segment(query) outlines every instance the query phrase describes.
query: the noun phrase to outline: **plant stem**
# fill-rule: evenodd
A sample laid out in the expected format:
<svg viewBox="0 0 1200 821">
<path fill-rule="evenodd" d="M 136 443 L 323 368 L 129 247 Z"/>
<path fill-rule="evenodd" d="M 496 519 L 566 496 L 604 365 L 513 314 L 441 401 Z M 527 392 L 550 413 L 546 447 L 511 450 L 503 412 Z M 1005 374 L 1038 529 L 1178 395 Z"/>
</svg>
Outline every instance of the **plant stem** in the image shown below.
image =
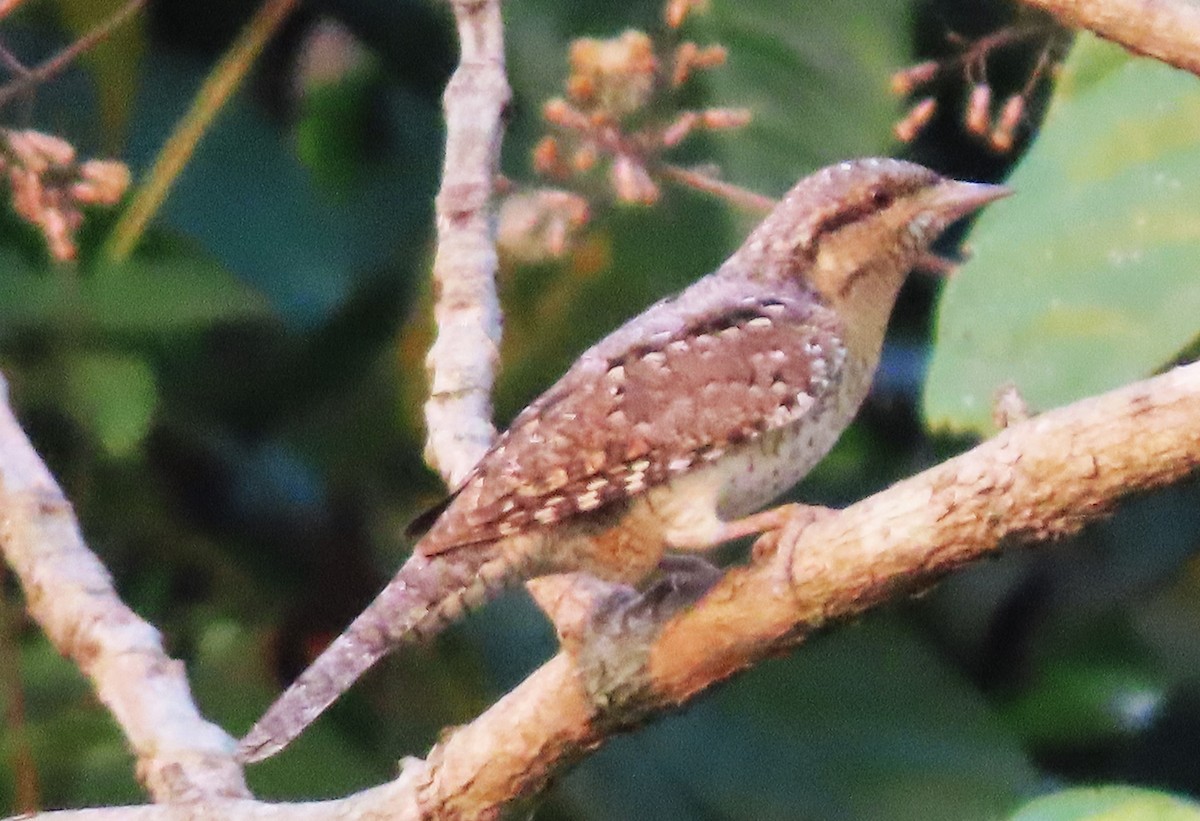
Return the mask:
<svg viewBox="0 0 1200 821">
<path fill-rule="evenodd" d="M 126 260 L 144 233 L 148 224 L 165 200 L 174 182 L 193 154 L 199 141 L 232 94 L 239 86 L 267 42 L 297 4 L 297 0 L 265 0 L 238 38 L 210 73 L 172 135 L 163 146 L 150 171 L 112 231 L 105 246 L 103 256 L 112 263 L 120 263 Z"/>
</svg>

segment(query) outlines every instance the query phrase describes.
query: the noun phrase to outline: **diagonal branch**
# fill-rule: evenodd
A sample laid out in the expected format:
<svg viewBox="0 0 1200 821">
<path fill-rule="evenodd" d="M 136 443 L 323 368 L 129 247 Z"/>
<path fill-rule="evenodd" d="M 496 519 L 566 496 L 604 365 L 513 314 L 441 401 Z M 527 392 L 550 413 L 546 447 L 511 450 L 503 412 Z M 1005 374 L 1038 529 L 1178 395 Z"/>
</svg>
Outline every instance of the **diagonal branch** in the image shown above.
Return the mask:
<svg viewBox="0 0 1200 821">
<path fill-rule="evenodd" d="M 103 254 L 109 261 L 120 264 L 129 258 L 194 153 L 201 139 L 247 76 L 254 62 L 297 6 L 298 0 L 264 0 L 239 33 L 236 39 L 209 73 L 187 110 L 159 151 L 157 157 L 106 241 Z"/>
<path fill-rule="evenodd" d="M 643 626 L 606 644 L 597 662 L 562 652 L 476 720 L 451 734 L 430 754 L 431 775 L 419 798 L 429 815 L 475 817 L 512 799 L 539 790 L 557 770 L 601 744 L 613 729 L 677 707 L 714 684 L 835 622 L 923 589 L 957 567 L 1012 546 L 1048 543 L 1106 515 L 1122 496 L 1175 482 L 1200 469 L 1200 362 L 1018 424 L 976 448 L 794 533 L 784 529 L 772 558 L 729 572 L 696 606 L 650 631 Z M 591 697 L 582 683 L 596 680 L 599 669 L 634 670 Z M 555 613 L 556 624 L 585 621 L 576 613 Z M 610 704 L 603 714 L 594 706 L 602 699 Z"/>
<path fill-rule="evenodd" d="M 492 818 L 511 800 L 537 792 L 563 767 L 587 755 L 614 733 L 683 704 L 703 690 L 839 621 L 924 588 L 956 568 L 1009 547 L 1048 543 L 1106 515 L 1122 497 L 1177 482 L 1200 469 L 1200 362 L 1016 424 L 978 447 L 800 530 L 786 528 L 759 541 L 761 561 L 731 571 L 693 607 L 676 616 L 661 613 L 605 621 L 595 588 L 580 580 L 566 590 L 553 614 L 571 649 L 560 653 L 471 723 L 449 733 L 424 761 L 410 760 L 397 780 L 339 801 L 284 806 L 248 801 L 211 802 L 189 808 L 189 818 L 450 818 Z M 172 807 L 146 807 L 135 810 L 86 810 L 53 816 L 57 818 L 169 818 Z M 589 643 L 569 634 L 608 631 L 605 641 Z M 600 669 L 625 671 L 597 689 Z"/>
<path fill-rule="evenodd" d="M 7 386 L 0 377 L 0 550 L 22 584 L 28 609 L 59 652 L 73 661 L 92 683 L 98 695 L 123 730 L 135 755 L 138 777 L 155 800 L 177 802 L 248 796 L 240 768 L 232 759 L 233 741 L 219 728 L 203 720 L 194 706 L 182 664 L 165 655 L 158 632 L 134 613 L 118 597 L 108 572 L 85 544 L 69 502 L 27 439 L 7 402 Z"/>
<path fill-rule="evenodd" d="M 1119 44 L 1132 52 L 1152 57 L 1175 67 L 1200 75 L 1200 51 L 1196 48 L 1200 40 L 1200 5 L 1188 0 L 1024 0 L 1025 4 L 1049 13 L 1065 26 L 1090 30 L 1099 36 Z"/>
</svg>

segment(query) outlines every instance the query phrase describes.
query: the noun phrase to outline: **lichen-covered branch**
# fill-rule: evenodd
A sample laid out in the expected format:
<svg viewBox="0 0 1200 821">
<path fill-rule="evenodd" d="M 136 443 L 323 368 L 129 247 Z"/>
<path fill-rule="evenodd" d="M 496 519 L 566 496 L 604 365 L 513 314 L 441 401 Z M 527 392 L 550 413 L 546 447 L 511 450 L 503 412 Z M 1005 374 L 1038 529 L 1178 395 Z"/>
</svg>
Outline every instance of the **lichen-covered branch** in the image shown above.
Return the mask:
<svg viewBox="0 0 1200 821">
<path fill-rule="evenodd" d="M 7 402 L 7 385 L 0 382 L 0 549 L 21 583 L 29 611 L 59 652 L 73 661 L 91 681 L 99 697 L 124 732 L 136 757 L 138 778 L 156 801 L 187 802 L 248 795 L 239 765 L 233 761 L 233 742 L 221 729 L 203 720 L 194 706 L 182 664 L 165 655 L 158 632 L 129 609 L 118 597 L 108 572 L 84 543 L 71 506 L 24 434 Z"/>
<path fill-rule="evenodd" d="M 1200 4 L 1186 0 L 1023 0 L 1028 5 L 1049 13 L 1065 26 L 1087 29 L 1136 53 L 1149 56 L 1200 76 Z"/>
<path fill-rule="evenodd" d="M 457 485 L 489 447 L 496 433 L 491 421 L 491 392 L 499 349 L 502 321 L 494 282 L 497 265 L 493 219 L 490 202 L 498 166 L 504 115 L 511 93 L 505 74 L 500 0 L 452 0 L 460 43 L 460 62 L 443 95 L 447 134 L 442 185 L 436 200 L 438 245 L 433 270 L 436 298 L 437 337 L 427 356 L 431 395 L 424 408 L 428 432 L 425 457 L 451 486 Z"/>
</svg>

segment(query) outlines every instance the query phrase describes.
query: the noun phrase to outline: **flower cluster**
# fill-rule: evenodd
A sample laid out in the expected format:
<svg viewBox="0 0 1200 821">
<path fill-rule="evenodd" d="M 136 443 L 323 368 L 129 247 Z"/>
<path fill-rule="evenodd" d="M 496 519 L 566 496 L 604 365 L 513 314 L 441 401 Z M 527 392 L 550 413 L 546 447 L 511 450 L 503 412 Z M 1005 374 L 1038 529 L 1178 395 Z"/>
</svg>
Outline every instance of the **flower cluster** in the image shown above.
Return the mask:
<svg viewBox="0 0 1200 821">
<path fill-rule="evenodd" d="M 630 30 L 612 39 L 581 38 L 573 43 L 569 58 L 570 72 L 565 87 L 565 96 L 547 101 L 542 114 L 556 132 L 547 136 L 534 148 L 533 165 L 539 173 L 561 181 L 591 171 L 601 163 L 608 163 L 608 180 L 618 200 L 649 205 L 661 196 L 656 173 L 665 152 L 676 146 L 697 130 L 718 130 L 742 127 L 751 119 L 748 110 L 717 108 L 684 111 L 672 106 L 671 96 L 698 72 L 724 65 L 727 51 L 721 45 L 701 46 L 688 40 L 675 45 L 655 40 L 642 31 Z M 672 34 L 701 3 L 672 0 L 665 9 L 668 32 Z"/>
<path fill-rule="evenodd" d="M 12 208 L 20 217 L 39 228 L 46 240 L 49 252 L 57 261 L 75 260 L 77 253 L 74 236 L 83 221 L 83 208 L 90 206 L 112 206 L 118 202 L 130 184 L 130 172 L 124 164 L 113 161 L 91 160 L 78 163 L 74 148 L 61 138 L 32 130 L 0 130 L 0 171 L 10 184 Z"/>
</svg>

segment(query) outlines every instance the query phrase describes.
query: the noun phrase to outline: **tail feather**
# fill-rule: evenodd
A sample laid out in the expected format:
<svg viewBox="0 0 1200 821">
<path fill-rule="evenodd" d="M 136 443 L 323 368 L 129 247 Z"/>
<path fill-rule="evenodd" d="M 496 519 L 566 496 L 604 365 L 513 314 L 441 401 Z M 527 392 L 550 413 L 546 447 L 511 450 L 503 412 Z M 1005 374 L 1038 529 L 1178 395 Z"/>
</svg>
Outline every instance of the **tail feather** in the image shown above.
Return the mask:
<svg viewBox="0 0 1200 821">
<path fill-rule="evenodd" d="M 379 659 L 401 644 L 432 636 L 463 615 L 466 609 L 480 605 L 518 577 L 522 568 L 495 545 L 477 545 L 472 548 L 432 557 L 415 553 L 369 606 L 268 709 L 239 744 L 238 758 L 247 763 L 266 759 L 284 748 Z"/>
</svg>

